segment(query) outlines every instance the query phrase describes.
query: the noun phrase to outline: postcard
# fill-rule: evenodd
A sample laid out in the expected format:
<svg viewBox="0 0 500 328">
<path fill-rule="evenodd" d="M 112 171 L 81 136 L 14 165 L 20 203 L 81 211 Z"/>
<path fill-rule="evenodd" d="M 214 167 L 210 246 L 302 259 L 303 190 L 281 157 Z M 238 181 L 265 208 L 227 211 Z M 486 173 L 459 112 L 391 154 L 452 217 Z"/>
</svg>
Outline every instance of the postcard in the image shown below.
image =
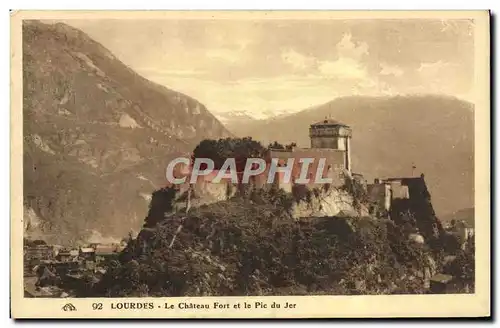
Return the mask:
<svg viewBox="0 0 500 328">
<path fill-rule="evenodd" d="M 20 318 L 349 318 L 490 317 L 490 60 L 489 11 L 12 11 L 11 20 L 11 317 Z"/>
</svg>

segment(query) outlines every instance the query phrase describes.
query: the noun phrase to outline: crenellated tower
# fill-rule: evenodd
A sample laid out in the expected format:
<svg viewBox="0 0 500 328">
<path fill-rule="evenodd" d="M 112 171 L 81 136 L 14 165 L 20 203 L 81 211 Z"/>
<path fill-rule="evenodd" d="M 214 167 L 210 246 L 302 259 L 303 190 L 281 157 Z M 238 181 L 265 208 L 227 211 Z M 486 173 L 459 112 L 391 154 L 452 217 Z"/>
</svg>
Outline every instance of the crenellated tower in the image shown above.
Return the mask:
<svg viewBox="0 0 500 328">
<path fill-rule="evenodd" d="M 350 127 L 344 124 L 334 120 L 326 118 L 325 120 L 315 123 L 310 126 L 310 132 L 309 134 L 311 142 L 311 148 L 321 148 L 341 150 L 345 152 L 344 163 L 344 167 L 351 173 L 351 147 L 350 140 L 352 136 L 352 131 Z"/>
</svg>

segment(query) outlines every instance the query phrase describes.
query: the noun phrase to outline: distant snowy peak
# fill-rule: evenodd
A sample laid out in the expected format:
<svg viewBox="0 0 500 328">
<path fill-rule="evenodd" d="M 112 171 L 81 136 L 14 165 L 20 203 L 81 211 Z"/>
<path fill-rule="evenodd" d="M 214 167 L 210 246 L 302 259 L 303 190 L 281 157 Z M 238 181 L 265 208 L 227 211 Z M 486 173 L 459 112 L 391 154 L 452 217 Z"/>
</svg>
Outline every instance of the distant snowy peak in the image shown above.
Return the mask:
<svg viewBox="0 0 500 328">
<path fill-rule="evenodd" d="M 236 121 L 250 120 L 254 120 L 258 118 L 256 118 L 243 111 L 234 111 L 230 112 L 213 112 L 213 113 L 222 123 L 226 123 L 228 122 L 238 120 Z"/>
<path fill-rule="evenodd" d="M 224 124 L 246 121 L 263 120 L 273 119 L 279 117 L 285 116 L 293 113 L 296 111 L 284 110 L 269 110 L 257 111 L 237 110 L 232 111 L 222 112 L 212 112 L 216 117 L 220 121 Z"/>
</svg>

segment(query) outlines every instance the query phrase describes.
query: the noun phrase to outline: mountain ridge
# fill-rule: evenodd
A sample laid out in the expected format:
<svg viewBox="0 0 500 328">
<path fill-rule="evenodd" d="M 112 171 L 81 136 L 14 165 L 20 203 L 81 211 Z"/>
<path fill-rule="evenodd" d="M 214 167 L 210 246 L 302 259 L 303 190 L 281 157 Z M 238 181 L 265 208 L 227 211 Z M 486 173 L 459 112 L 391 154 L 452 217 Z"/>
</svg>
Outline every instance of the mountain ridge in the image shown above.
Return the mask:
<svg viewBox="0 0 500 328">
<path fill-rule="evenodd" d="M 106 237 L 122 237 L 130 231 L 139 229 L 146 214 L 151 193 L 165 184 L 164 170 L 171 158 L 189 153 L 201 139 L 232 136 L 207 108 L 195 99 L 152 82 L 139 75 L 115 57 L 111 52 L 79 30 L 62 23 L 46 24 L 39 21 L 24 21 L 23 26 L 23 97 L 24 217 L 27 236 L 44 238 L 51 242 L 66 244 L 84 240 L 97 232 Z"/>
</svg>

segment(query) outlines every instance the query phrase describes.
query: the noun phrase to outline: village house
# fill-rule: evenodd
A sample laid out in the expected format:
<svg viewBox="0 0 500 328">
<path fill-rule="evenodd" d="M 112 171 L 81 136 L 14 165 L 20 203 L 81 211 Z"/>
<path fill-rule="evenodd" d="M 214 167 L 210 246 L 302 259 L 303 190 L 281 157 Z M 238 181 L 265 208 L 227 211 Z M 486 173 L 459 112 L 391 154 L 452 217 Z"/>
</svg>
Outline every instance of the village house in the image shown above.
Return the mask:
<svg viewBox="0 0 500 328">
<path fill-rule="evenodd" d="M 430 279 L 430 293 L 437 294 L 441 294 L 450 293 L 454 292 L 456 288 L 455 284 L 454 277 L 450 275 L 440 273 L 435 275 Z"/>
<path fill-rule="evenodd" d="M 119 252 L 118 246 L 116 245 L 97 245 L 95 249 L 95 252 L 96 264 L 99 264 L 105 262 L 109 260 L 114 259 L 118 256 Z"/>
<path fill-rule="evenodd" d="M 458 239 L 461 247 L 464 251 L 467 246 L 468 241 L 474 236 L 474 218 L 467 220 L 453 220 L 450 227 L 451 233 L 455 235 Z"/>
<path fill-rule="evenodd" d="M 47 245 L 38 245 L 34 246 L 26 246 L 24 249 L 24 255 L 26 259 L 47 260 L 53 258 L 53 254 L 54 254 L 52 247 L 51 247 Z"/>
<path fill-rule="evenodd" d="M 91 247 L 81 247 L 79 250 L 79 258 L 86 261 L 95 261 L 95 249 Z"/>
<path fill-rule="evenodd" d="M 79 255 L 79 251 L 77 250 L 71 250 L 63 249 L 59 251 L 57 256 L 56 257 L 57 260 L 62 262 L 73 261 L 77 260 Z"/>
</svg>

